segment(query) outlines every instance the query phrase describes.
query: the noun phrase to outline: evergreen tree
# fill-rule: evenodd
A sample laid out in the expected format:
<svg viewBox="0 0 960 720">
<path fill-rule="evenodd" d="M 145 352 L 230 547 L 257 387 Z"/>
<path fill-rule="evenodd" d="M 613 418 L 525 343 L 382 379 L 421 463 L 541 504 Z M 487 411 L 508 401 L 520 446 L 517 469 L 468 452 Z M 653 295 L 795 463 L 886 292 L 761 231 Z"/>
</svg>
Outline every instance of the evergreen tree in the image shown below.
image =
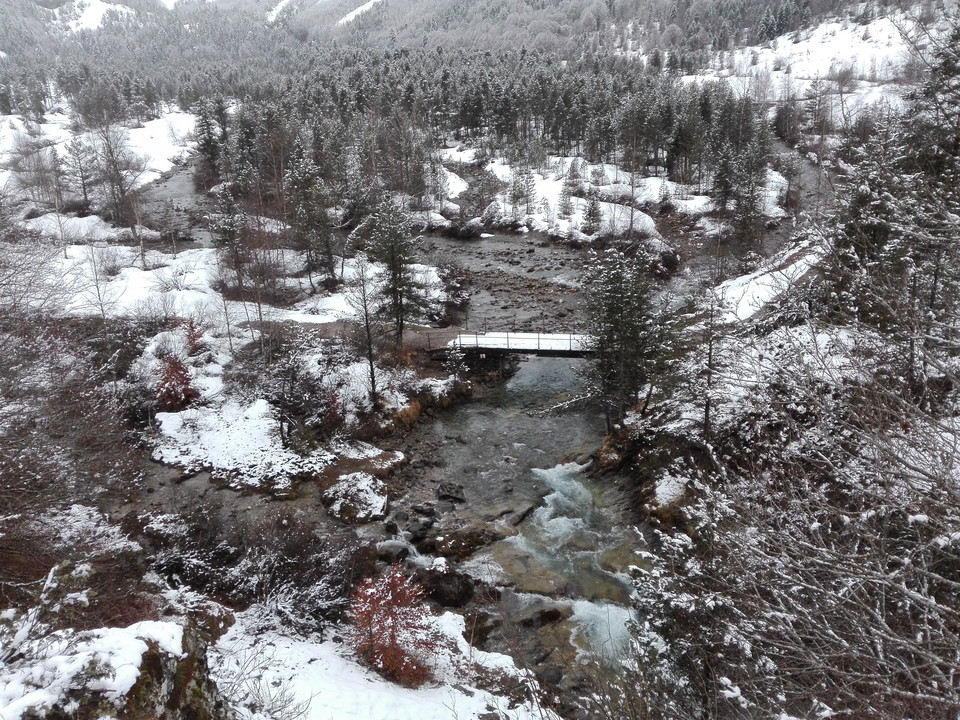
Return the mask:
<svg viewBox="0 0 960 720">
<path fill-rule="evenodd" d="M 600 204 L 599 198 L 595 190 L 591 189 L 588 194 L 587 201 L 587 205 L 584 218 L 583 232 L 588 235 L 592 235 L 600 231 L 602 223 L 602 208 Z"/>
<path fill-rule="evenodd" d="M 403 332 L 409 320 L 422 316 L 429 306 L 426 290 L 414 267 L 414 255 L 418 240 L 410 236 L 410 219 L 404 212 L 389 202 L 385 202 L 357 228 L 351 236 L 354 241 L 365 248 L 371 259 L 383 265 L 384 271 L 376 294 L 380 313 L 392 325 L 396 347 L 400 347 L 403 340 Z"/>
<path fill-rule="evenodd" d="M 639 392 L 651 381 L 663 340 L 660 330 L 661 323 L 654 310 L 651 298 L 651 288 L 647 270 L 634 259 L 630 259 L 617 249 L 609 249 L 601 254 L 591 251 L 583 278 L 586 315 L 593 355 L 587 363 L 587 379 L 590 392 L 603 406 L 609 427 L 620 421 L 630 409 L 639 404 Z"/>
<path fill-rule="evenodd" d="M 574 211 L 574 207 L 569 187 L 565 182 L 561 188 L 557 211 L 559 219 L 569 219 Z"/>
<path fill-rule="evenodd" d="M 327 203 L 327 194 L 320 178 L 319 169 L 306 152 L 301 142 L 297 140 L 294 145 L 288 165 L 284 184 L 288 197 L 295 247 L 306 254 L 306 264 L 312 285 L 312 272 L 323 269 L 329 283 L 336 283 L 336 267 L 333 244 L 333 234 L 330 228 L 326 209 Z"/>
</svg>

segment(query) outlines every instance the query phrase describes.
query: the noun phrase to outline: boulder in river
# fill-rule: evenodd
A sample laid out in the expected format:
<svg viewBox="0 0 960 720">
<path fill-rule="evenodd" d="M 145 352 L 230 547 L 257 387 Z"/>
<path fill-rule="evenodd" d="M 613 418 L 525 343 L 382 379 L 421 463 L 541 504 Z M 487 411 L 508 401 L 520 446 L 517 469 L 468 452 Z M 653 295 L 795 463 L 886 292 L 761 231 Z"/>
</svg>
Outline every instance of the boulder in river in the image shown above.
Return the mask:
<svg viewBox="0 0 960 720">
<path fill-rule="evenodd" d="M 455 503 L 465 503 L 465 498 L 463 485 L 450 482 L 441 482 L 437 489 L 437 499 L 444 500 Z"/>
</svg>

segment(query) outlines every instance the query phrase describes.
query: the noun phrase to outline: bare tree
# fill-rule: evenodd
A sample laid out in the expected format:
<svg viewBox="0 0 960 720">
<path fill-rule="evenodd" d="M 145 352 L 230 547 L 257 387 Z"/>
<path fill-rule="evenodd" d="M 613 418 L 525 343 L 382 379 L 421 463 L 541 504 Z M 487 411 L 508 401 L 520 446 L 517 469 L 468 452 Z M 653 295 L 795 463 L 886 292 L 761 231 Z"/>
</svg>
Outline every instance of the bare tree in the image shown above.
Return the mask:
<svg viewBox="0 0 960 720">
<path fill-rule="evenodd" d="M 134 152 L 129 145 L 129 137 L 127 131 L 119 125 L 108 124 L 97 129 L 94 134 L 96 161 L 99 178 L 103 185 L 108 210 L 114 221 L 129 227 L 135 240 L 140 246 L 141 261 L 144 261 L 145 251 L 142 237 L 139 231 L 140 213 L 140 198 L 137 189 L 141 179 L 147 168 L 146 158 Z"/>
<path fill-rule="evenodd" d="M 350 284 L 348 291 L 348 299 L 355 313 L 354 325 L 357 344 L 368 364 L 369 396 L 372 403 L 376 405 L 379 399 L 376 368 L 376 358 L 384 335 L 385 329 L 379 318 L 377 310 L 377 282 L 374 275 L 373 266 L 363 253 L 358 253 L 355 259 L 356 276 Z"/>
</svg>

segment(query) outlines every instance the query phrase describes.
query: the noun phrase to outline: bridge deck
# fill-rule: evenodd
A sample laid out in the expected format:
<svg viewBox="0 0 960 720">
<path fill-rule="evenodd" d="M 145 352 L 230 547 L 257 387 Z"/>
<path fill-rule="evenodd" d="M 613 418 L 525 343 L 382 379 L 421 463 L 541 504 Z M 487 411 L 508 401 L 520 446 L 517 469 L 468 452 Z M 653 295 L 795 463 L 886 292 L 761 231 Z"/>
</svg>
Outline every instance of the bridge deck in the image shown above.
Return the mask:
<svg viewBox="0 0 960 720">
<path fill-rule="evenodd" d="M 460 333 L 447 344 L 465 350 L 484 352 L 538 354 L 582 356 L 590 353 L 589 344 L 590 339 L 588 335 L 569 333 L 527 333 L 505 332 L 488 332 L 484 333 Z"/>
</svg>

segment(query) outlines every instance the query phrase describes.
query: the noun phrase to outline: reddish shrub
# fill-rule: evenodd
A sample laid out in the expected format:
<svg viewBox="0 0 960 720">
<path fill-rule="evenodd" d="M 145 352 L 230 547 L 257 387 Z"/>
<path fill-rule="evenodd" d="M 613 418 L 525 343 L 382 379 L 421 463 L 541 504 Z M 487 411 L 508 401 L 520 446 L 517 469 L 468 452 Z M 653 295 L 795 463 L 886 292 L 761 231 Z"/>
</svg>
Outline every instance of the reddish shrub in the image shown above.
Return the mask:
<svg viewBox="0 0 960 720">
<path fill-rule="evenodd" d="M 421 586 L 407 578 L 399 566 L 394 565 L 384 576 L 367 580 L 354 595 L 351 610 L 353 625 L 352 639 L 357 653 L 386 678 L 409 687 L 418 687 L 430 678 L 430 671 L 425 662 L 427 657 L 438 649 L 440 642 L 436 632 L 430 622 L 430 614 L 423 602 L 424 593 Z"/>
<path fill-rule="evenodd" d="M 163 356 L 160 371 L 160 378 L 155 389 L 155 394 L 158 408 L 162 411 L 175 412 L 182 410 L 196 400 L 199 396 L 198 390 L 193 387 L 188 368 L 178 357 L 171 355 Z"/>
<path fill-rule="evenodd" d="M 187 350 L 187 355 L 192 356 L 197 355 L 203 348 L 203 337 L 205 329 L 202 323 L 193 317 L 189 317 L 183 325 Z"/>
</svg>

